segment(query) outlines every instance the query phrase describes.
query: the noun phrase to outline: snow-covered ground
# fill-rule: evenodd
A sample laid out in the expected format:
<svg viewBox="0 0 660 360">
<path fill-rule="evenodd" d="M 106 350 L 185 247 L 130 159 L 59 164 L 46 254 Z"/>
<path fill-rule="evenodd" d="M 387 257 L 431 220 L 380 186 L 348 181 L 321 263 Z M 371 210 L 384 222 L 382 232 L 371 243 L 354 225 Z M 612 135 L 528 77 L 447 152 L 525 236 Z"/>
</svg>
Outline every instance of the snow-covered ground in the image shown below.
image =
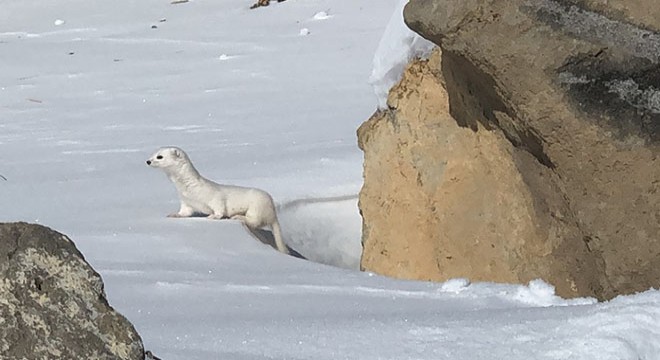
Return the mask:
<svg viewBox="0 0 660 360">
<path fill-rule="evenodd" d="M 458 279 L 442 284 L 393 280 L 358 271 L 360 222 L 355 199 L 286 206 L 296 199 L 356 195 L 361 183 L 361 152 L 356 148 L 355 129 L 378 105 L 368 82 L 374 53 L 398 0 L 292 0 L 251 11 L 247 0 L 196 0 L 174 6 L 167 0 L 61 0 L 0 0 L 0 173 L 9 180 L 0 180 L 0 221 L 24 220 L 48 225 L 71 236 L 91 264 L 102 274 L 110 302 L 136 325 L 148 349 L 165 360 L 180 359 L 599 359 L 660 359 L 660 293 L 653 290 L 600 304 L 588 299 L 567 301 L 555 297 L 551 287 L 541 282 L 523 285 L 474 284 Z M 164 175 L 143 163 L 158 146 L 177 145 L 187 150 L 201 173 L 217 181 L 264 188 L 283 206 L 281 217 L 284 234 L 290 245 L 311 259 L 344 267 L 340 268 L 284 256 L 252 239 L 237 222 L 164 218 L 178 208 L 175 191 Z"/>
</svg>

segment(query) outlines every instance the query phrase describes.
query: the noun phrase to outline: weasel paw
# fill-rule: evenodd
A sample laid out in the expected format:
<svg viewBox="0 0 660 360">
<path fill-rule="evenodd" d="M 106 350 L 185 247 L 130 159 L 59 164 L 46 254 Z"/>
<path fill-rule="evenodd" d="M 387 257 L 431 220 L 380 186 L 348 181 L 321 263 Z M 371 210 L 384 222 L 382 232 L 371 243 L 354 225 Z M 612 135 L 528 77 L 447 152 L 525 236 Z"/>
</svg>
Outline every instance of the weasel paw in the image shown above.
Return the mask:
<svg viewBox="0 0 660 360">
<path fill-rule="evenodd" d="M 167 217 L 170 218 L 178 218 L 183 217 L 177 213 L 171 213 L 173 214 L 168 214 Z"/>
</svg>

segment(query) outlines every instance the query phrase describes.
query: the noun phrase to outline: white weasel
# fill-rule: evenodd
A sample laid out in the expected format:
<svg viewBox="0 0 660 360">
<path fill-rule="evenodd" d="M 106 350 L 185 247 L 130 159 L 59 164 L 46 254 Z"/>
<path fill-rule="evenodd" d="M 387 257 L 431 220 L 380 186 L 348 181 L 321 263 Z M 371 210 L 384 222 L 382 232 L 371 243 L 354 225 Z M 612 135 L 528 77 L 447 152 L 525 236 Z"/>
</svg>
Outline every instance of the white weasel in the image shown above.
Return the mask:
<svg viewBox="0 0 660 360">
<path fill-rule="evenodd" d="M 277 249 L 283 253 L 288 253 L 287 247 L 282 240 L 280 227 L 272 197 L 266 192 L 260 189 L 218 184 L 201 176 L 193 165 L 188 156 L 182 149 L 175 147 L 166 147 L 160 149 L 149 158 L 146 162 L 149 166 L 162 169 L 174 184 L 177 190 L 180 200 L 180 208 L 178 212 L 167 216 L 172 217 L 190 217 L 198 213 L 205 214 L 211 219 L 222 219 L 227 218 L 239 220 L 249 229 L 253 236 L 258 237 L 256 230 L 266 226 L 271 228 Z"/>
</svg>

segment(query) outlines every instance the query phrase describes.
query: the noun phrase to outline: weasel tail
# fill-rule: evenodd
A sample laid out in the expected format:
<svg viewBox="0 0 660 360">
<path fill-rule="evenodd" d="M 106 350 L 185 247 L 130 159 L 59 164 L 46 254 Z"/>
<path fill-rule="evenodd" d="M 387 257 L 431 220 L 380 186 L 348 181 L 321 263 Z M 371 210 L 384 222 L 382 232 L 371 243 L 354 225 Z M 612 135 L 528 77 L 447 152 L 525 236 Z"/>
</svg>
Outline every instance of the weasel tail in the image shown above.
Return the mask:
<svg viewBox="0 0 660 360">
<path fill-rule="evenodd" d="M 286 249 L 286 245 L 284 243 L 282 238 L 280 225 L 278 220 L 275 220 L 271 225 L 273 234 L 277 248 L 280 249 Z"/>
</svg>

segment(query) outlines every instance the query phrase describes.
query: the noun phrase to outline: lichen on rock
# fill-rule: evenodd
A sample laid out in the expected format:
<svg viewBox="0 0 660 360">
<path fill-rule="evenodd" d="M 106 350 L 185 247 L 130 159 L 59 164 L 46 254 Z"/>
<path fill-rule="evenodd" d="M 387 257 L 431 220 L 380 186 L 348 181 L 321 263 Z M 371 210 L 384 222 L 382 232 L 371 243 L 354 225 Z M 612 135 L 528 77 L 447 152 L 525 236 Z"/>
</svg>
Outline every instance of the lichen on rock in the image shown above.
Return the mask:
<svg viewBox="0 0 660 360">
<path fill-rule="evenodd" d="M 78 359 L 145 359 L 142 341 L 132 325 L 120 314 L 110 307 L 106 299 L 101 278 L 85 260 L 72 241 L 65 236 L 43 226 L 23 223 L 0 224 L 0 263 L 0 351 L 0 358 L 13 359 L 48 359 L 55 358 Z"/>
</svg>

